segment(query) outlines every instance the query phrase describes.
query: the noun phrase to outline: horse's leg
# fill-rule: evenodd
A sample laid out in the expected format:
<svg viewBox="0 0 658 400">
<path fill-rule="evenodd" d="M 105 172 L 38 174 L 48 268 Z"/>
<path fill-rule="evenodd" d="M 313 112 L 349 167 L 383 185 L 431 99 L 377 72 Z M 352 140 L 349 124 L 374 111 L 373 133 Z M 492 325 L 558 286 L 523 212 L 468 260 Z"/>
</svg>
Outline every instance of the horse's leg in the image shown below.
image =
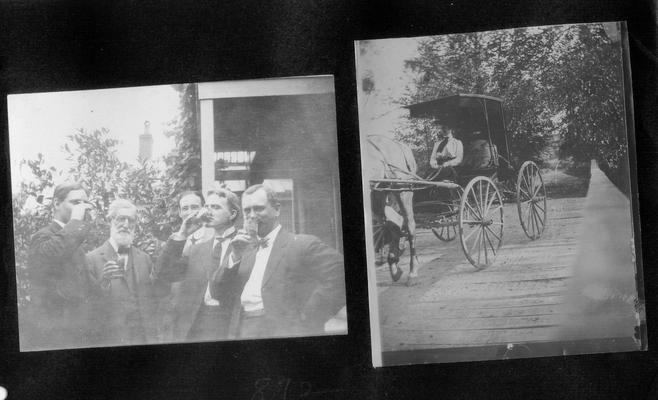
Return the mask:
<svg viewBox="0 0 658 400">
<path fill-rule="evenodd" d="M 388 220 L 387 225 L 389 249 L 387 260 L 391 277 L 394 282 L 398 281 L 403 273 L 401 268 L 399 266 L 400 251 L 399 244 L 401 236 L 401 232 L 397 226 Z"/>
<path fill-rule="evenodd" d="M 384 198 L 383 193 L 371 190 L 371 204 L 373 236 L 373 243 L 375 259 L 375 265 L 379 266 L 384 263 L 382 256 L 380 260 L 380 257 L 379 253 L 386 243 L 387 237 L 384 224 L 385 223 L 384 210 Z"/>
<path fill-rule="evenodd" d="M 399 215 L 395 209 L 397 206 L 399 209 L 400 202 L 398 194 L 389 194 L 385 195 L 385 230 L 387 234 L 386 243 L 388 243 L 388 255 L 387 260 L 391 277 L 394 282 L 399 280 L 403 272 L 399 266 L 399 262 L 401 251 L 399 244 L 401 238 L 403 234 L 403 220 L 398 218 Z"/>
<path fill-rule="evenodd" d="M 407 239 L 409 244 L 410 254 L 410 260 L 409 283 L 415 283 L 413 282 L 418 276 L 418 270 L 420 266 L 416 257 L 415 242 L 415 228 L 416 230 L 413 208 L 413 192 L 404 192 L 400 193 L 400 207 L 404 210 L 405 222 L 407 229 Z"/>
</svg>

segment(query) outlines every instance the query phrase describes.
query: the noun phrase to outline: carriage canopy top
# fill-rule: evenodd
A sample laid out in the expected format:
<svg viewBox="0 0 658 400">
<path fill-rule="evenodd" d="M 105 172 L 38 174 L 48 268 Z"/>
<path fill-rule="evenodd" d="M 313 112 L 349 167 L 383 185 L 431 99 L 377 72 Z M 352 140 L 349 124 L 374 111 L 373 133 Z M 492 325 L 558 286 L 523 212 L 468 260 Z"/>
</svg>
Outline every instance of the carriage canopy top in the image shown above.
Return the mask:
<svg viewBox="0 0 658 400">
<path fill-rule="evenodd" d="M 489 140 L 496 145 L 500 154 L 508 158 L 509 154 L 503 109 L 501 98 L 486 95 L 474 94 L 456 94 L 428 101 L 406 106 L 404 107 L 410 110 L 410 118 L 433 118 L 439 123 L 455 130 L 455 135 L 462 140 L 467 140 L 476 131 L 489 136 Z"/>
<path fill-rule="evenodd" d="M 447 126 L 457 130 L 486 130 L 487 119 L 490 119 L 489 123 L 492 123 L 491 119 L 502 120 L 502 113 L 499 112 L 502 106 L 502 99 L 490 96 L 475 94 L 457 94 L 407 106 L 405 107 L 410 110 L 410 117 L 415 118 L 433 118 L 439 122 Z"/>
</svg>

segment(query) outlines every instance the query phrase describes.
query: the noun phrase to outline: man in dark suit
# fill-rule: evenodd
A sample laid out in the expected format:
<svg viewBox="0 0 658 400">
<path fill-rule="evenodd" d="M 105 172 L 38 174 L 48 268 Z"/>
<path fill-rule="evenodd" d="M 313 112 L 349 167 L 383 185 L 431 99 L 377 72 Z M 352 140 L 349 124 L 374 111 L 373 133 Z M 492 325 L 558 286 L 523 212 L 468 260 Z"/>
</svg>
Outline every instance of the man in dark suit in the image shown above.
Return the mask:
<svg viewBox="0 0 658 400">
<path fill-rule="evenodd" d="M 118 199 L 109 204 L 108 217 L 110 224 L 110 238 L 100 246 L 86 255 L 87 267 L 100 295 L 96 300 L 93 308 L 94 320 L 91 326 L 93 339 L 96 345 L 133 345 L 159 342 L 158 299 L 168 293 L 168 284 L 156 279 L 153 273 L 153 264 L 148 254 L 133 245 L 137 220 L 137 207 L 128 200 Z"/>
<path fill-rule="evenodd" d="M 229 270 L 222 285 L 224 292 L 230 288 L 235 299 L 232 312 L 230 338 L 253 338 L 325 335 L 324 324 L 345 305 L 344 263 L 342 255 L 311 235 L 295 235 L 282 230 L 278 221 L 280 205 L 273 191 L 265 185 L 254 185 L 244 192 L 242 198 L 242 209 L 245 220 L 245 229 L 240 231 L 233 240 L 235 257 L 242 260 Z"/>
<path fill-rule="evenodd" d="M 92 207 L 88 200 L 87 192 L 80 183 L 67 183 L 56 186 L 53 195 L 53 222 L 33 235 L 28 252 L 28 269 L 30 285 L 30 302 L 19 316 L 20 346 L 22 350 L 37 350 L 78 347 L 88 345 L 85 333 L 88 321 L 88 302 L 91 290 L 91 286 L 86 273 L 84 252 L 81 246 L 90 229 L 88 212 Z"/>
<path fill-rule="evenodd" d="M 173 295 L 173 341 L 202 341 L 226 339 L 230 314 L 231 299 L 219 288 L 218 283 L 229 266 L 233 263 L 231 240 L 235 234 L 234 225 L 240 213 L 239 197 L 227 190 L 219 189 L 208 192 L 205 201 L 205 208 L 186 217 L 179 230 L 170 237 L 156 263 L 156 270 L 160 278 L 179 283 Z M 195 242 L 186 246 L 189 237 L 203 225 L 214 230 L 214 240 Z"/>
</svg>

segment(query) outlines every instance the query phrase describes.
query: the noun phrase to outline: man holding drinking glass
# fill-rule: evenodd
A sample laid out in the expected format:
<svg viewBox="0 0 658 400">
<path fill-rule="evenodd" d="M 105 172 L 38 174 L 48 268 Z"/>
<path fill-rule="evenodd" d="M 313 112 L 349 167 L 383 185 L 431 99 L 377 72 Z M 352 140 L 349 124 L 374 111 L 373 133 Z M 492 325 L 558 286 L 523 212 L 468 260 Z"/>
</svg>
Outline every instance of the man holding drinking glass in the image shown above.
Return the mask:
<svg viewBox="0 0 658 400">
<path fill-rule="evenodd" d="M 89 203 L 87 191 L 79 182 L 73 183 L 69 182 L 56 186 L 53 195 L 53 221 L 33 235 L 28 252 L 28 269 L 30 285 L 29 292 L 30 302 L 19 316 L 21 349 L 38 350 L 78 347 L 85 344 L 89 297 L 92 289 L 85 268 L 85 256 L 82 245 L 90 230 L 91 211 L 94 207 Z"/>
<path fill-rule="evenodd" d="M 233 299 L 219 284 L 223 276 L 233 263 L 233 252 L 230 244 L 237 231 L 234 226 L 240 214 L 240 205 L 239 198 L 229 190 L 223 189 L 210 190 L 206 195 L 204 208 L 185 216 L 178 232 L 171 235 L 156 263 L 156 268 L 159 278 L 177 284 L 173 291 L 173 324 L 172 340 L 176 342 L 189 341 L 206 341 L 227 339 L 231 306 Z M 212 230 L 213 240 L 191 241 L 192 236 L 201 229 Z"/>
<path fill-rule="evenodd" d="M 93 345 L 127 345 L 151 343 L 157 343 L 159 334 L 158 311 L 159 298 L 168 293 L 168 284 L 152 277 L 153 264 L 148 254 L 133 245 L 137 223 L 137 207 L 128 200 L 118 199 L 109 204 L 108 219 L 110 223 L 110 238 L 99 247 L 87 254 L 87 266 L 99 293 L 94 309 L 95 319 L 91 325 Z"/>
</svg>

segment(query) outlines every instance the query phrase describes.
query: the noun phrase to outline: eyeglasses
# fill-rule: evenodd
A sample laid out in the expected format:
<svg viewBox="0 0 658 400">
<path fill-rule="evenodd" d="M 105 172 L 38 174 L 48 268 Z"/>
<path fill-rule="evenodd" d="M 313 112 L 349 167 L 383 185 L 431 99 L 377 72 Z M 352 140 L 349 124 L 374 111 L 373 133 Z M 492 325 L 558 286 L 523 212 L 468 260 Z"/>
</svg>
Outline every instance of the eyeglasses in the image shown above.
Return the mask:
<svg viewBox="0 0 658 400">
<path fill-rule="evenodd" d="M 201 207 L 200 205 L 196 205 L 197 204 L 193 205 L 185 206 L 181 207 L 182 212 L 183 211 L 188 211 L 193 210 L 195 211 L 200 209 Z"/>
</svg>

